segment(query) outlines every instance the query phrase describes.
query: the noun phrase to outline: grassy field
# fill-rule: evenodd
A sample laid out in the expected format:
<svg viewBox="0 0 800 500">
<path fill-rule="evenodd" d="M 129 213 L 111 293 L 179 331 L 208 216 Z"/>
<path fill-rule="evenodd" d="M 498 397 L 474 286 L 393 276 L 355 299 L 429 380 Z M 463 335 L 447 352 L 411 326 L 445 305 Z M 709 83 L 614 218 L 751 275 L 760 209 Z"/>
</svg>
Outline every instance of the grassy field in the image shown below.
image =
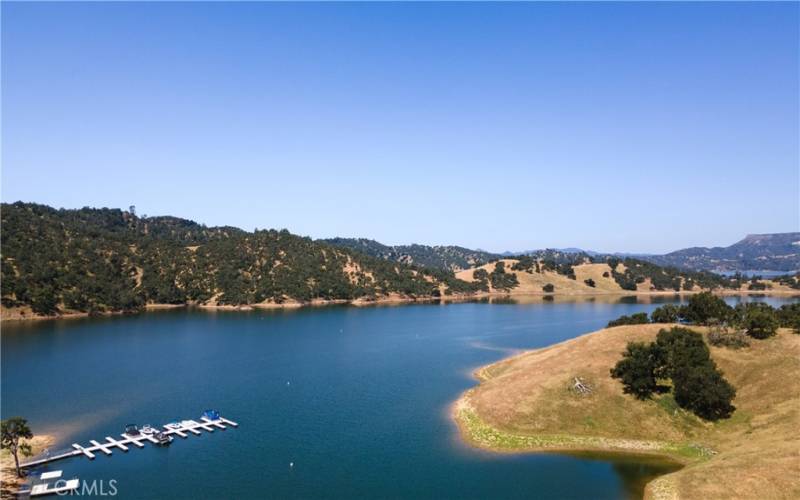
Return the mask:
<svg viewBox="0 0 800 500">
<path fill-rule="evenodd" d="M 521 354 L 480 369 L 476 374 L 481 383 L 464 394 L 453 407 L 454 416 L 465 439 L 476 446 L 502 452 L 576 450 L 655 454 L 667 456 L 686 465 L 681 470 L 656 479 L 646 487 L 648 498 L 800 498 L 800 367 L 800 336 L 783 329 L 774 338 L 752 342 L 752 346 L 738 351 L 711 347 L 711 355 L 737 390 L 736 410 L 731 418 L 715 423 L 706 422 L 678 408 L 670 393 L 642 402 L 622 393 L 621 384 L 609 376 L 609 371 L 619 358 L 627 342 L 653 340 L 659 329 L 669 325 L 635 325 L 602 330 L 550 347 Z M 580 396 L 570 389 L 575 376 L 592 386 L 592 394 Z"/>
<path fill-rule="evenodd" d="M 623 290 L 611 275 L 611 270 L 608 264 L 602 263 L 577 265 L 573 267 L 577 279 L 574 280 L 553 271 L 544 271 L 540 273 L 511 270 L 517 259 L 501 259 L 505 264 L 506 272 L 516 275 L 520 285 L 508 291 L 500 291 L 492 289 L 490 292 L 513 295 L 540 295 L 544 293 L 542 289 L 547 283 L 555 286 L 555 295 L 585 296 L 590 295 L 594 296 L 607 294 L 618 295 L 652 294 L 661 295 L 673 295 L 678 292 L 671 290 L 656 291 L 650 289 L 651 283 L 649 279 L 637 285 L 637 291 Z M 754 293 L 786 294 L 795 295 L 800 294 L 800 290 L 792 289 L 785 285 L 767 280 L 760 280 L 771 288 L 767 291 L 749 291 L 746 284 L 739 289 L 717 290 L 717 293 L 727 294 Z M 496 263 L 490 263 L 477 267 L 456 272 L 456 277 L 465 281 L 474 281 L 473 274 L 475 270 L 482 269 L 489 273 L 493 271 Z M 702 292 L 700 287 L 695 286 L 691 292 L 682 289 L 680 293 Z M 593 288 L 584 283 L 588 279 L 592 279 L 596 283 Z M 616 270 L 622 272 L 626 268 L 623 264 L 619 264 Z"/>
</svg>

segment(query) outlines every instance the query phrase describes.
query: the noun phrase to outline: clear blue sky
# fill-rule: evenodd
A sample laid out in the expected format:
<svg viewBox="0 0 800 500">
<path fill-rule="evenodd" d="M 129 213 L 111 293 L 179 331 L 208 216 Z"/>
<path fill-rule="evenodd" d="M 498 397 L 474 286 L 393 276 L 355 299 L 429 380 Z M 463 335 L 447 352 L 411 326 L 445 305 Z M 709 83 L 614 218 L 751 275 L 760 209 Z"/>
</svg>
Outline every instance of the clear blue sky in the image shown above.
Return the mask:
<svg viewBox="0 0 800 500">
<path fill-rule="evenodd" d="M 34 201 L 60 207 L 137 205 L 139 214 L 180 216 L 213 225 L 282 229 L 313 237 L 360 236 L 391 243 L 457 244 L 496 251 L 571 246 L 607 251 L 667 251 L 692 245 L 729 245 L 747 233 L 797 231 L 800 226 L 800 132 L 798 3 L 386 4 L 155 3 L 2 4 L 2 200 Z"/>
</svg>

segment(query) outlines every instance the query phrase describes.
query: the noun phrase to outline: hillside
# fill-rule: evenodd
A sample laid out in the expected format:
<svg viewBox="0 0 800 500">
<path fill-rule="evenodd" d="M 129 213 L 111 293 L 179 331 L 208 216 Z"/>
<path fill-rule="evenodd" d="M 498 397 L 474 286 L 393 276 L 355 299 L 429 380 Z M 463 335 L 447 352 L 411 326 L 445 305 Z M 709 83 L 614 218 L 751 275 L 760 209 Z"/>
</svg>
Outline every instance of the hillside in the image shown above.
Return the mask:
<svg viewBox="0 0 800 500">
<path fill-rule="evenodd" d="M 2 205 L 2 291 L 3 318 L 40 315 L 137 311 L 149 305 L 253 306 L 268 307 L 331 302 L 367 302 L 427 299 L 452 296 L 462 298 L 488 294 L 552 294 L 565 295 L 675 292 L 718 288 L 736 291 L 758 286 L 755 290 L 787 291 L 800 286 L 795 278 L 779 282 L 750 283 L 741 279 L 664 267 L 634 259 L 603 258 L 551 250 L 534 257 L 526 256 L 483 263 L 493 255 L 454 247 L 387 247 L 371 240 L 337 240 L 335 245 L 275 230 L 249 232 L 233 227 L 209 227 L 176 217 L 138 217 L 135 213 L 114 209 L 56 210 L 45 205 L 20 203 Z M 454 272 L 448 269 L 474 264 L 478 266 Z"/>
<path fill-rule="evenodd" d="M 394 246 L 385 245 L 373 240 L 362 238 L 334 238 L 330 239 L 320 240 L 331 245 L 354 250 L 365 254 L 374 257 L 406 264 L 412 264 L 424 267 L 442 269 L 452 271 L 462 270 L 494 260 L 501 256 L 492 253 L 455 246 L 432 246 L 415 244 Z"/>
<path fill-rule="evenodd" d="M 483 288 L 490 293 L 535 294 L 549 293 L 575 295 L 694 292 L 711 289 L 733 292 L 765 291 L 787 293 L 800 293 L 798 282 L 793 279 L 783 283 L 767 280 L 750 281 L 734 277 L 728 278 L 711 273 L 690 271 L 658 266 L 648 262 L 630 258 L 625 259 L 592 257 L 584 255 L 575 255 L 570 258 L 564 257 L 558 261 L 525 257 L 515 259 L 505 259 L 455 273 L 457 279 L 478 284 L 483 277 Z M 513 280 L 502 280 L 497 278 L 497 263 L 502 262 L 502 274 L 513 275 Z M 553 289 L 544 289 L 551 284 Z"/>
<path fill-rule="evenodd" d="M 659 265 L 665 265 L 688 269 L 721 272 L 728 272 L 753 270 L 791 272 L 800 270 L 800 232 L 791 233 L 759 234 L 748 235 L 740 241 L 728 247 L 696 247 L 680 250 L 663 255 L 642 256 L 642 258 Z"/>
<path fill-rule="evenodd" d="M 17 203 L 2 205 L 2 302 L 4 307 L 28 307 L 37 313 L 131 311 L 140 309 L 147 304 L 273 305 L 287 302 L 373 300 L 388 298 L 416 298 L 477 291 L 474 286 L 455 279 L 451 273 L 414 267 L 367 256 L 357 252 L 317 242 L 282 231 L 268 230 L 250 233 L 231 227 L 206 227 L 191 221 L 172 217 L 143 218 L 118 209 L 57 210 L 43 205 Z"/>
<path fill-rule="evenodd" d="M 638 325 L 606 329 L 549 347 L 528 352 L 482 368 L 476 373 L 481 383 L 463 395 L 454 408 L 454 415 L 464 438 L 477 446 L 499 451 L 552 450 L 596 450 L 663 454 L 685 463 L 687 467 L 651 482 L 646 489 L 649 498 L 797 498 L 800 494 L 800 440 L 796 432 L 800 419 L 800 336 L 783 329 L 775 338 L 754 342 L 749 348 L 738 350 L 711 347 L 711 356 L 738 392 L 734 402 L 736 410 L 730 419 L 708 423 L 677 407 L 670 394 L 659 395 L 648 401 L 640 401 L 622 392 L 621 385 L 608 374 L 629 341 L 651 341 L 663 325 Z M 590 395 L 578 395 L 570 390 L 574 377 L 579 377 L 593 389 Z"/>
</svg>

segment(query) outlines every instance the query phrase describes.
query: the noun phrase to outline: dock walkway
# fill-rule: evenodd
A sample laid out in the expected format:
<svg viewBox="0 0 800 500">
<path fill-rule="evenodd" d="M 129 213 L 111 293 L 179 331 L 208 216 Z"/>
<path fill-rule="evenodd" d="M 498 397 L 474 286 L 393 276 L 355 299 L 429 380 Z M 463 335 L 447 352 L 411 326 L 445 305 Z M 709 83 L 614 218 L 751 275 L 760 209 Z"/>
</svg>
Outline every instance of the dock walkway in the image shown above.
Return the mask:
<svg viewBox="0 0 800 500">
<path fill-rule="evenodd" d="M 20 468 L 28 468 L 76 456 L 82 455 L 92 460 L 96 457 L 96 453 L 100 452 L 110 456 L 113 452 L 112 448 L 117 448 L 127 453 L 130 444 L 139 448 L 144 448 L 143 441 L 147 440 L 154 444 L 158 444 L 158 440 L 152 435 L 130 435 L 124 433 L 120 435 L 122 439 L 114 439 L 108 435 L 102 443 L 95 440 L 90 440 L 90 446 L 82 446 L 77 443 L 72 444 L 70 449 L 55 454 L 38 457 L 30 461 L 20 464 Z M 191 420 L 186 420 L 162 426 L 164 435 L 176 435 L 184 439 L 188 438 L 188 433 L 200 435 L 202 430 L 213 433 L 215 427 L 224 431 L 229 427 L 238 427 L 237 423 L 222 417 L 213 420 L 202 416 L 202 422 Z"/>
</svg>

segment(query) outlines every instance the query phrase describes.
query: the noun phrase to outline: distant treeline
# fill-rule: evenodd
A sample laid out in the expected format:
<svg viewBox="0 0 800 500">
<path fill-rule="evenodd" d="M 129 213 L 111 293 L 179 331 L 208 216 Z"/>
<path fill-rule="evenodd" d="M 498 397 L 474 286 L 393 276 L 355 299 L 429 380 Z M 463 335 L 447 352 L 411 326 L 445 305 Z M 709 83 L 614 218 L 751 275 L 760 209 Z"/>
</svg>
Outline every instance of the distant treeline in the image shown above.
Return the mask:
<svg viewBox="0 0 800 500">
<path fill-rule="evenodd" d="M 432 246 L 416 244 L 391 246 L 382 244 L 374 240 L 362 238 L 332 238 L 321 241 L 332 245 L 357 251 L 373 257 L 429 268 L 434 268 L 455 271 L 476 267 L 491 261 L 499 259 L 500 255 L 478 250 L 474 250 L 457 246 Z"/>
<path fill-rule="evenodd" d="M 624 290 L 636 290 L 637 284 L 650 280 L 654 290 L 705 288 L 738 288 L 747 279 L 739 276 L 726 278 L 711 273 L 680 271 L 633 259 L 609 258 L 547 250 L 523 257 L 508 270 L 496 255 L 457 247 L 430 247 L 419 245 L 389 248 L 371 240 L 313 240 L 291 234 L 286 230 L 257 230 L 251 233 L 234 227 L 209 227 L 181 218 L 137 216 L 133 206 L 129 210 L 84 208 L 76 210 L 56 209 L 43 205 L 20 202 L 2 205 L 2 302 L 6 307 L 29 306 L 37 313 L 135 311 L 150 303 L 170 304 L 209 303 L 232 305 L 290 301 L 376 299 L 394 294 L 409 298 L 424 298 L 495 290 L 508 292 L 520 285 L 515 272 L 555 272 L 576 280 L 574 266 L 585 263 L 608 262 L 614 279 Z M 479 264 L 494 261 L 493 271 L 477 270 L 471 282 L 457 279 L 451 269 Z M 800 287 L 795 277 L 785 277 L 788 286 Z M 543 291 L 553 293 L 553 285 L 547 285 Z M 585 280 L 586 286 L 595 286 L 594 280 Z"/>
<path fill-rule="evenodd" d="M 2 302 L 8 307 L 28 305 L 39 314 L 52 314 L 64 309 L 83 312 L 136 311 L 148 303 L 180 304 L 213 301 L 219 304 L 240 305 L 272 300 L 277 303 L 292 300 L 377 298 L 394 293 L 409 297 L 425 297 L 477 291 L 481 285 L 456 279 L 452 272 L 399 264 L 294 235 L 285 230 L 244 231 L 234 227 L 209 227 L 176 217 L 137 217 L 135 210 L 101 209 L 58 210 L 39 204 L 15 203 L 2 205 Z"/>
</svg>

